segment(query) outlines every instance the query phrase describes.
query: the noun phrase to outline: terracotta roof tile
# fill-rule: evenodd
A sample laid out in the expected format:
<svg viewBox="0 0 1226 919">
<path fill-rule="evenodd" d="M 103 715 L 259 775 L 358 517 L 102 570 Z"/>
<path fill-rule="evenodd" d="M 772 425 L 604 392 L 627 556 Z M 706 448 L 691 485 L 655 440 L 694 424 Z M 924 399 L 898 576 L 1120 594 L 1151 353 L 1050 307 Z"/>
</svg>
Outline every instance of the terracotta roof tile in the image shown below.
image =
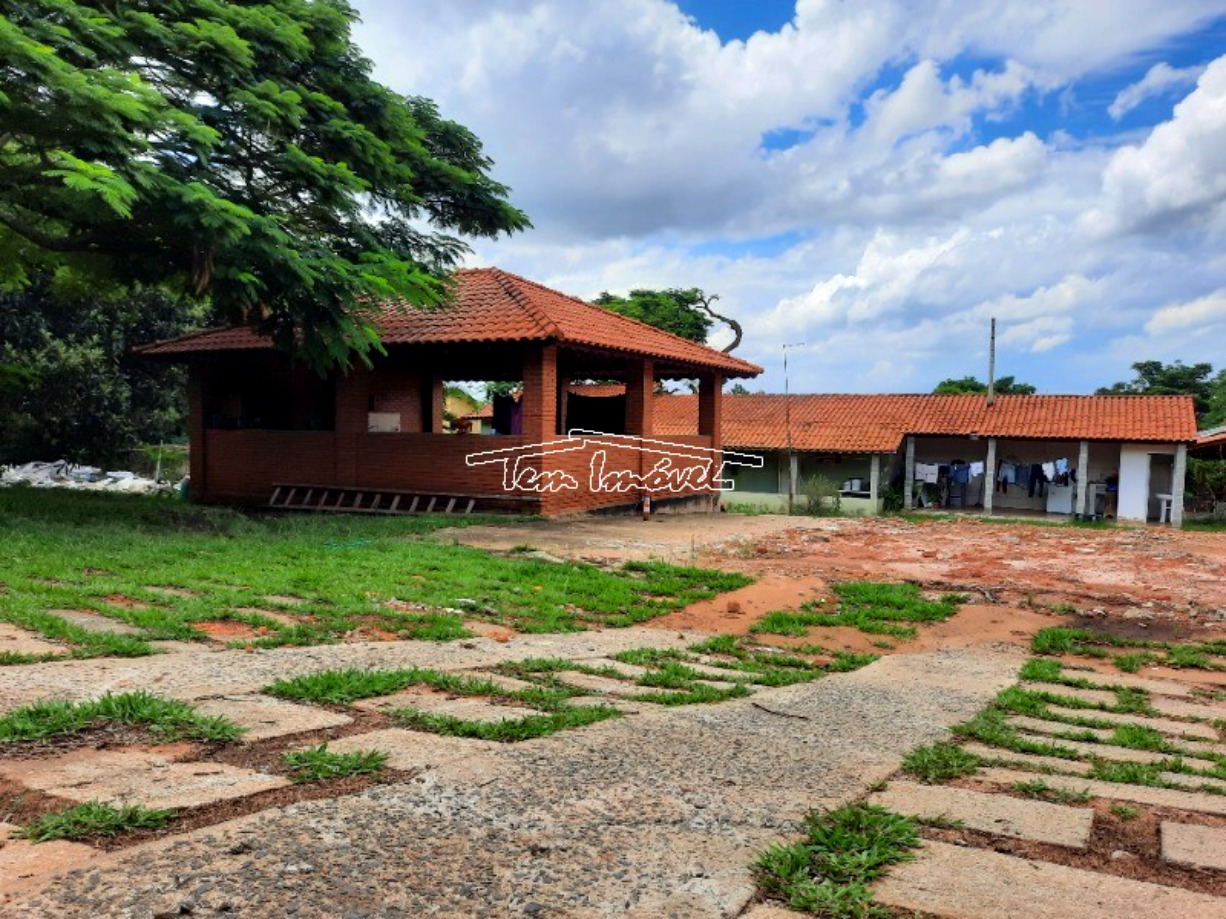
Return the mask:
<svg viewBox="0 0 1226 919">
<path fill-rule="evenodd" d="M 1197 434 L 1191 396 L 999 396 L 991 408 L 982 395 L 793 395 L 790 406 L 792 443 L 797 450 L 842 453 L 895 452 L 906 435 L 994 436 L 1021 439 L 1100 440 L 1150 442 L 1194 442 Z M 727 447 L 743 449 L 785 449 L 787 445 L 787 410 L 784 395 L 724 395 L 723 400 L 722 435 Z M 697 429 L 697 396 L 667 395 L 656 400 L 655 432 L 662 435 L 694 433 Z"/>
<path fill-rule="evenodd" d="M 400 304 L 387 304 L 379 323 L 384 344 L 468 342 L 549 341 L 641 356 L 690 367 L 719 371 L 730 377 L 749 377 L 762 372 L 760 367 L 700 344 L 679 338 L 649 325 L 584 302 L 498 268 L 460 270 L 457 274 L 456 294 L 451 302 L 435 309 L 422 309 Z M 149 356 L 185 355 L 206 352 L 271 348 L 271 342 L 247 327 L 207 331 L 137 349 L 138 354 Z"/>
</svg>

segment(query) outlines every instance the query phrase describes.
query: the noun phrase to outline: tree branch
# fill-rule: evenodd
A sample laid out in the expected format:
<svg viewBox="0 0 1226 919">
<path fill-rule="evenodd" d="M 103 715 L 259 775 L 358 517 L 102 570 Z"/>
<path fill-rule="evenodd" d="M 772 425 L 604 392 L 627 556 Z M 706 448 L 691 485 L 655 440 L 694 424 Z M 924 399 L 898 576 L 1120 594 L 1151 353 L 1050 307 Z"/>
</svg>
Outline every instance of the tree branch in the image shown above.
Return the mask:
<svg viewBox="0 0 1226 919">
<path fill-rule="evenodd" d="M 701 309 L 714 319 L 728 325 L 734 331 L 734 341 L 723 349 L 723 353 L 729 353 L 735 350 L 741 344 L 743 336 L 743 330 L 738 321 L 716 312 L 711 307 L 710 303 L 720 298 L 718 294 L 708 296 L 704 294 L 698 298 L 697 302 Z"/>
</svg>

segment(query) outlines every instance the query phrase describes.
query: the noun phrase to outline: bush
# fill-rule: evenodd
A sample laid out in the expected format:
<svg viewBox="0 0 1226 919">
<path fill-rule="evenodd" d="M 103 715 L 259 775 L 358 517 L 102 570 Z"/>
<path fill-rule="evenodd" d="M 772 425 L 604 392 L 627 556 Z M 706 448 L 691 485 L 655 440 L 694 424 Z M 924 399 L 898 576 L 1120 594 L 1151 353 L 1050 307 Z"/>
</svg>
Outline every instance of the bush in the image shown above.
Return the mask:
<svg viewBox="0 0 1226 919">
<path fill-rule="evenodd" d="M 815 516 L 834 516 L 841 513 L 841 501 L 839 484 L 827 476 L 819 474 L 806 478 L 802 484 L 802 491 L 806 501 L 806 513 Z"/>
</svg>

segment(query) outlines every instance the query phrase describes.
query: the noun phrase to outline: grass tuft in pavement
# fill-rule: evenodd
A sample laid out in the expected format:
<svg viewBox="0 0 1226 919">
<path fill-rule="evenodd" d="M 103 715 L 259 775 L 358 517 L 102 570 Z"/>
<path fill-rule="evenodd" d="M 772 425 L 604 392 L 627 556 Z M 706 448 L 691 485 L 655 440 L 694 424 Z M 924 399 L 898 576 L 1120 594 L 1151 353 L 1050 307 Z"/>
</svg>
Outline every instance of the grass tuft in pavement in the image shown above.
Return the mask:
<svg viewBox="0 0 1226 919">
<path fill-rule="evenodd" d="M 148 809 L 139 805 L 119 806 L 93 800 L 63 810 L 43 815 L 15 834 L 36 843 L 53 840 L 116 836 L 123 832 L 139 829 L 158 829 L 175 816 L 175 810 Z"/>
<path fill-rule="evenodd" d="M 1015 782 L 1012 787 L 1014 791 L 1027 797 L 1053 801 L 1064 804 L 1087 803 L 1093 796 L 1089 789 L 1075 790 L 1052 786 L 1042 778 L 1024 781 Z"/>
<path fill-rule="evenodd" d="M 291 771 L 293 782 L 300 783 L 332 779 L 356 775 L 366 775 L 379 776 L 388 760 L 388 753 L 362 750 L 347 752 L 336 752 L 328 750 L 326 742 L 317 746 L 284 754 L 283 761 Z"/>
<path fill-rule="evenodd" d="M 543 737 L 564 730 L 583 726 L 609 719 L 621 717 L 622 713 L 616 709 L 605 706 L 584 706 L 567 708 L 552 712 L 493 722 L 474 721 L 447 715 L 426 713 L 412 708 L 394 709 L 387 712 L 396 722 L 405 727 L 442 735 L 502 742 L 517 742 Z"/>
<path fill-rule="evenodd" d="M 1226 644 L 1219 640 L 1196 642 L 1172 642 L 1143 639 L 1129 639 L 1086 628 L 1049 627 L 1039 630 L 1032 639 L 1031 647 L 1036 654 L 1057 655 L 1077 654 L 1109 659 L 1121 670 L 1132 673 L 1150 664 L 1170 667 L 1222 671 L 1226 670 Z M 1112 653 L 1116 649 L 1139 649 L 1120 654 Z"/>
<path fill-rule="evenodd" d="M 40 702 L 15 710 L 0 718 L 0 741 L 36 741 L 75 733 L 106 723 L 146 726 L 152 732 L 167 741 L 185 739 L 207 742 L 230 742 L 238 739 L 246 730 L 221 716 L 200 716 L 190 704 L 157 696 L 144 691 L 117 694 L 108 693 L 97 699 L 83 702 L 51 701 Z"/>
<path fill-rule="evenodd" d="M 937 784 L 974 773 L 980 764 L 979 758 L 954 744 L 946 742 L 940 742 L 930 745 L 919 747 L 907 754 L 904 758 L 902 767 L 904 772 L 928 784 Z"/>
<path fill-rule="evenodd" d="M 850 626 L 868 634 L 880 634 L 899 639 L 913 639 L 919 631 L 912 626 L 897 623 L 942 622 L 954 615 L 964 597 L 948 593 L 937 600 L 924 599 L 917 585 L 867 582 L 849 582 L 832 586 L 839 599 L 837 609 L 826 610 L 818 600 L 802 604 L 798 612 L 771 611 L 750 628 L 753 632 L 799 636 L 803 636 L 810 626 Z"/>
<path fill-rule="evenodd" d="M 781 900 L 790 908 L 812 914 L 823 919 L 883 919 L 892 915 L 890 911 L 874 903 L 870 885 L 891 865 L 912 859 L 920 841 L 917 821 L 862 802 L 855 802 L 824 813 L 812 812 L 806 819 L 806 836 L 797 843 L 773 845 L 758 856 L 754 870 L 760 892 L 771 898 Z"/>
</svg>

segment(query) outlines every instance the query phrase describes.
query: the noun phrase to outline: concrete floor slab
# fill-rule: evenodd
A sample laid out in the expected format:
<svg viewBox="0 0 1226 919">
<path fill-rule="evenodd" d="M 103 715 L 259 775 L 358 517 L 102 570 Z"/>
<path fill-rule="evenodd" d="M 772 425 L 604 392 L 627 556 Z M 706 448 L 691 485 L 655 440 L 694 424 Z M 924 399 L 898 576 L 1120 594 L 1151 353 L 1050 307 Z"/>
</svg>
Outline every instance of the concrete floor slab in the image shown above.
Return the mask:
<svg viewBox="0 0 1226 919">
<path fill-rule="evenodd" d="M 1226 828 L 1163 821 L 1160 830 L 1162 859 L 1176 864 L 1196 868 L 1226 871 Z"/>
<path fill-rule="evenodd" d="M 1096 704 L 1113 705 L 1117 704 L 1118 699 L 1115 693 L 1108 690 L 1086 689 L 1059 684 L 1036 682 L 1026 682 L 1021 684 L 1022 688 L 1051 694 Z M 1097 712 L 1091 711 L 1079 710 L 1083 715 L 1094 716 Z"/>
<path fill-rule="evenodd" d="M 1226 919 L 1226 899 L 1201 893 L 1002 854 L 991 850 L 927 842 L 916 860 L 897 867 L 875 885 L 877 899 L 888 906 L 942 916 L 973 917 L 977 919 L 1013 919 L 1020 915 L 1033 919 L 1117 919 L 1123 915 L 1133 919 L 1169 919 L 1174 916 L 1195 916 L 1199 919 Z"/>
<path fill-rule="evenodd" d="M 0 622 L 0 654 L 4 653 L 40 655 L 45 654 L 67 654 L 69 649 L 65 645 L 53 643 L 37 634 L 6 622 Z"/>
<path fill-rule="evenodd" d="M 568 686 L 589 692 L 612 695 L 624 695 L 628 693 L 647 691 L 645 687 L 639 687 L 628 680 L 620 680 L 615 678 L 571 671 L 567 671 L 558 674 L 559 679 Z"/>
<path fill-rule="evenodd" d="M 353 720 L 348 716 L 309 705 L 299 704 L 263 695 L 237 695 L 205 700 L 195 703 L 196 710 L 203 715 L 225 717 L 247 729 L 242 740 L 249 742 L 350 724 Z"/>
<path fill-rule="evenodd" d="M 1073 807 L 1032 800 L 1023 800 L 1005 795 L 984 793 L 956 787 L 926 785 L 904 781 L 891 781 L 888 788 L 871 796 L 869 801 L 896 812 L 924 817 L 945 817 L 962 822 L 967 828 L 1000 835 L 1080 849 L 1086 848 L 1090 837 L 1094 813 L 1091 809 Z"/>
<path fill-rule="evenodd" d="M 141 750 L 109 750 L 83 749 L 51 758 L 34 760 L 0 761 L 0 774 L 27 787 L 76 802 L 95 800 L 129 804 L 139 804 L 152 808 L 184 808 L 217 802 L 287 785 L 286 779 L 224 764 L 208 762 L 176 762 L 158 753 Z"/>
<path fill-rule="evenodd" d="M 1038 777 L 1052 787 L 1077 792 L 1088 790 L 1093 796 L 1111 799 L 1226 816 L 1226 795 L 1210 794 L 1179 790 L 1101 781 L 1086 778 L 1054 775 L 1041 775 L 1037 777 L 1035 773 L 992 767 L 979 770 L 975 777 L 980 780 L 1008 785 L 1021 781 L 1032 781 Z"/>
<path fill-rule="evenodd" d="M 1152 706 L 1161 714 L 1184 718 L 1202 719 L 1210 722 L 1215 720 L 1226 719 L 1226 703 L 1205 701 L 1201 702 L 1184 701 L 1157 696 L 1152 696 L 1151 701 Z"/>
<path fill-rule="evenodd" d="M 378 711 L 388 711 L 396 709 L 413 709 L 427 714 L 449 716 L 469 721 L 488 723 L 513 720 L 542 713 L 534 709 L 518 706 L 495 704 L 480 698 L 462 697 L 450 697 L 420 688 L 414 688 L 396 694 L 363 700 L 354 704 L 356 708 Z"/>
</svg>

